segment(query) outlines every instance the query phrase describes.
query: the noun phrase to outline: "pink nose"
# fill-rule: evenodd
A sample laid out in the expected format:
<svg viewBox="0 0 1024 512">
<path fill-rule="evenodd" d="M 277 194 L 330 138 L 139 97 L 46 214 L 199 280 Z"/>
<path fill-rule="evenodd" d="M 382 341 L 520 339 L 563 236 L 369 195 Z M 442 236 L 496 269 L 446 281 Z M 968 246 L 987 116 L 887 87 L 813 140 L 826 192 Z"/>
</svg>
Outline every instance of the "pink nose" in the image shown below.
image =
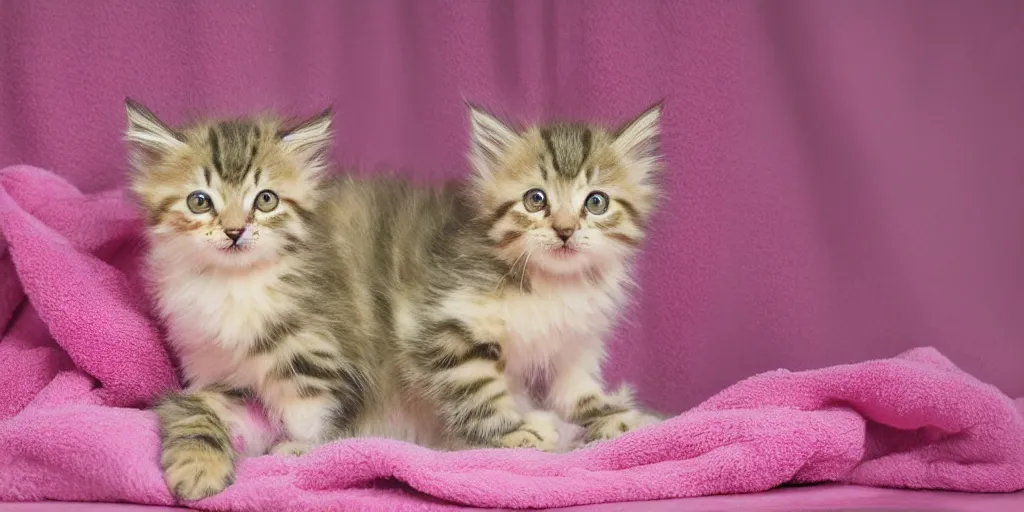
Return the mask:
<svg viewBox="0 0 1024 512">
<path fill-rule="evenodd" d="M 576 228 L 570 227 L 555 227 L 554 230 L 559 237 L 563 242 L 567 241 L 573 234 Z"/>
<path fill-rule="evenodd" d="M 237 242 L 237 241 L 241 236 L 244 230 L 245 229 L 225 229 L 224 232 L 228 238 L 230 238 L 233 242 Z"/>
</svg>

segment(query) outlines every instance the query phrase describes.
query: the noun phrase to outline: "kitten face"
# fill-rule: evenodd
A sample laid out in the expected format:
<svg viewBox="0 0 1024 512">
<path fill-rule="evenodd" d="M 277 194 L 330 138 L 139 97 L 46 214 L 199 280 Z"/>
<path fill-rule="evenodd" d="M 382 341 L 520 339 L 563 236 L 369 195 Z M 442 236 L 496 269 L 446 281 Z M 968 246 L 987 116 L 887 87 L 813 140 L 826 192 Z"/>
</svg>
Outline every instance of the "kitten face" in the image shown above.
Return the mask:
<svg viewBox="0 0 1024 512">
<path fill-rule="evenodd" d="M 330 115 L 329 110 L 286 131 L 277 119 L 257 118 L 194 124 L 177 130 L 168 127 L 141 104 L 127 100 L 129 126 L 125 137 L 131 144 L 131 157 L 134 170 L 131 185 L 145 212 L 152 243 L 161 250 L 203 267 L 246 267 L 276 260 L 286 253 L 298 250 L 305 235 L 304 218 L 308 219 L 317 201 L 317 184 L 323 169 L 323 155 L 330 138 Z"/>
<path fill-rule="evenodd" d="M 644 228 L 654 207 L 657 194 L 654 178 L 658 170 L 657 143 L 661 105 L 656 105 L 614 133 L 586 124 L 555 124 L 518 131 L 479 109 L 471 109 L 472 144 L 471 159 L 476 171 L 475 189 L 479 207 L 491 217 L 488 235 L 503 259 L 554 275 L 582 274 L 625 259 L 634 253 L 644 236 Z"/>
</svg>

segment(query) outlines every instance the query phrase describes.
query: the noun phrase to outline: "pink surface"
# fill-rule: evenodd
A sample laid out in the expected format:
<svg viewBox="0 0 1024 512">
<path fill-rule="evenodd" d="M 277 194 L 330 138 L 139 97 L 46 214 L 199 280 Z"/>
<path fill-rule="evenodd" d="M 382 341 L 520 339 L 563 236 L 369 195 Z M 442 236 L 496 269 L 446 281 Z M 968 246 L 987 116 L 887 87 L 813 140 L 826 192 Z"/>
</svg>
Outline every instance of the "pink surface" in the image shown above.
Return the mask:
<svg viewBox="0 0 1024 512">
<path fill-rule="evenodd" d="M 753 494 L 688 498 L 569 507 L 558 509 L 562 512 L 719 512 L 729 510 L 749 512 L 888 512 L 903 511 L 926 512 L 1007 512 L 1024 510 L 1024 493 L 1002 494 L 975 494 L 882 489 L 851 486 L 827 485 L 803 488 L 788 488 Z M 0 503 L 0 512 L 55 512 L 59 511 L 94 512 L 169 512 L 182 510 L 169 507 L 106 503 L 102 504 L 92 503 L 45 502 L 41 503 Z M 375 510 L 372 504 L 363 510 Z M 473 508 L 458 508 L 468 512 Z M 382 496 L 380 504 L 387 503 Z"/>
<path fill-rule="evenodd" d="M 447 508 L 444 502 L 481 507 L 536 508 L 764 491 L 786 483 L 842 482 L 888 487 L 1007 493 L 1024 489 L 1024 420 L 1017 404 L 996 389 L 963 372 L 933 348 L 919 348 L 893 358 L 803 372 L 773 371 L 741 381 L 687 412 L 663 423 L 567 454 L 548 454 L 530 450 L 486 450 L 440 453 L 396 441 L 363 438 L 332 443 L 300 458 L 266 456 L 241 460 L 233 486 L 194 505 L 207 510 L 310 510 L 344 506 Z M 115 191 L 84 195 L 63 179 L 38 168 L 19 166 L 0 170 L 0 225 L 8 274 L 17 277 L 0 283 L 0 296 L 26 295 L 29 302 L 13 315 L 8 301 L 0 313 L 15 320 L 0 345 L 0 363 L 5 370 L 0 389 L 0 501 L 119 501 L 160 505 L 173 504 L 159 469 L 159 441 L 154 414 L 140 409 L 155 392 L 174 385 L 171 362 L 148 315 L 137 268 L 140 228 L 125 194 Z M 412 489 L 432 498 L 426 500 L 402 489 Z"/>
<path fill-rule="evenodd" d="M 336 104 L 339 160 L 366 168 L 397 167 L 416 177 L 456 176 L 466 172 L 467 131 L 464 96 L 521 118 L 584 117 L 619 121 L 664 96 L 668 195 L 643 261 L 638 306 L 620 332 L 609 367 L 612 377 L 633 379 L 647 403 L 670 412 L 683 411 L 744 376 L 780 367 L 806 369 L 887 356 L 915 346 L 934 345 L 970 372 L 1015 396 L 1024 396 L 1024 314 L 1024 229 L 1024 171 L 1024 58 L 1024 4 L 1016 0 L 934 0 L 656 1 L 309 1 L 293 7 L 271 2 L 5 0 L 0 15 L 0 165 L 26 163 L 54 170 L 88 192 L 119 185 L 126 167 L 120 134 L 124 126 L 123 97 L 131 94 L 174 122 L 191 113 L 241 113 L 268 106 L 293 114 L 310 114 L 327 102 Z"/>
</svg>

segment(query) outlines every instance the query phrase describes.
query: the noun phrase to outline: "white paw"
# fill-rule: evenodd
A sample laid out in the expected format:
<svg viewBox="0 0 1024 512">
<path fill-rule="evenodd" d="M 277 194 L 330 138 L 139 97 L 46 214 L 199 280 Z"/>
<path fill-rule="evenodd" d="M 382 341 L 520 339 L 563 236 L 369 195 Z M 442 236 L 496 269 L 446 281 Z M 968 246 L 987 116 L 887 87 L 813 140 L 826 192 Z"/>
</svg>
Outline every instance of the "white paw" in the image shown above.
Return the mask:
<svg viewBox="0 0 1024 512">
<path fill-rule="evenodd" d="M 585 442 L 589 442 L 614 439 L 624 433 L 656 423 L 661 420 L 657 417 L 633 409 L 626 411 L 605 416 L 596 420 L 586 428 L 585 437 Z"/>
<path fill-rule="evenodd" d="M 503 447 L 514 448 L 534 448 L 542 451 L 551 452 L 557 451 L 559 438 L 557 418 L 553 414 L 543 411 L 533 411 L 524 415 L 524 423 L 516 430 L 499 439 L 498 444 Z"/>
<path fill-rule="evenodd" d="M 270 452 L 272 455 L 287 456 L 300 456 L 310 451 L 315 448 L 315 445 L 309 443 L 293 441 L 283 441 L 271 448 Z"/>
<path fill-rule="evenodd" d="M 226 452 L 206 449 L 198 449 L 194 446 L 173 446 L 163 449 L 162 460 L 164 468 L 164 477 L 170 491 L 180 500 L 193 501 L 202 499 L 219 493 L 233 482 L 233 462 L 231 454 Z"/>
</svg>

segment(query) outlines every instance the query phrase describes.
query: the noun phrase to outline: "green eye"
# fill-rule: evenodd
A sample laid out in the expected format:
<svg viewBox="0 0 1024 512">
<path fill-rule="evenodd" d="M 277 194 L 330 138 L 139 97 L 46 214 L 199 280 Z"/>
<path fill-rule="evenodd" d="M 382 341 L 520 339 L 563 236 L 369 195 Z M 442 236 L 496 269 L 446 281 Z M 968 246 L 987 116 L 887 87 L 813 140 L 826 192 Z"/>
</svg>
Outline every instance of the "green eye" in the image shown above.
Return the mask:
<svg viewBox="0 0 1024 512">
<path fill-rule="evenodd" d="M 188 195 L 186 201 L 187 205 L 191 212 L 198 214 L 209 212 L 212 208 L 212 202 L 208 195 L 203 192 L 195 191 Z"/>
<path fill-rule="evenodd" d="M 264 212 L 269 212 L 274 210 L 279 205 L 279 198 L 273 191 L 267 190 L 263 190 L 257 196 L 255 202 L 255 207 Z"/>
<path fill-rule="evenodd" d="M 592 214 L 597 215 L 601 215 L 607 212 L 609 208 L 609 198 L 604 192 L 593 192 L 586 198 L 585 205 L 586 209 Z"/>
<path fill-rule="evenodd" d="M 526 210 L 532 213 L 542 210 L 547 204 L 547 199 L 543 190 L 539 189 L 531 189 L 524 194 L 523 201 Z"/>
</svg>

